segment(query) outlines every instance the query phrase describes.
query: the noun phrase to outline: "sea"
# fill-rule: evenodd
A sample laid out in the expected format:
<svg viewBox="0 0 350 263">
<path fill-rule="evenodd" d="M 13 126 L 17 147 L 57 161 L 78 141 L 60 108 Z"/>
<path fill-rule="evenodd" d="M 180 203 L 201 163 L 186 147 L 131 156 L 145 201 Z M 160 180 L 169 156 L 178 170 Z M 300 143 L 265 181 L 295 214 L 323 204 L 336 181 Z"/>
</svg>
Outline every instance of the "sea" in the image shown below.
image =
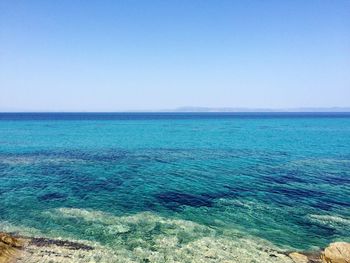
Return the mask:
<svg viewBox="0 0 350 263">
<path fill-rule="evenodd" d="M 0 113 L 0 231 L 21 235 L 79 242 L 96 248 L 87 262 L 291 262 L 285 254 L 291 251 L 316 251 L 335 241 L 350 241 L 350 113 L 153 113 Z"/>
</svg>

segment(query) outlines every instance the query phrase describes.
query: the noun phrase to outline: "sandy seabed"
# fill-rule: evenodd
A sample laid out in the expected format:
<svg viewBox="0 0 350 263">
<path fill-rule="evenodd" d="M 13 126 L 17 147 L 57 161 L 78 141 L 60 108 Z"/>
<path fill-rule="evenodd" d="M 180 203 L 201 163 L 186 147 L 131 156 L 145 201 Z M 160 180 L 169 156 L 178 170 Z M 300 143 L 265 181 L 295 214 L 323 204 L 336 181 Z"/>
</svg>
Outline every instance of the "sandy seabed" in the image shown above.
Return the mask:
<svg viewBox="0 0 350 263">
<path fill-rule="evenodd" d="M 4 231 L 28 237 L 27 244 L 18 256 L 17 262 L 35 263 L 40 262 L 140 262 L 224 262 L 237 262 L 241 263 L 266 262 L 293 262 L 285 250 L 280 249 L 267 241 L 259 238 L 243 236 L 235 231 L 219 232 L 212 228 L 191 221 L 165 218 L 151 212 L 144 212 L 128 216 L 115 216 L 104 212 L 73 208 L 58 208 L 44 213 L 51 220 L 73 219 L 80 220 L 87 225 L 85 235 L 100 235 L 109 241 L 104 244 L 87 240 L 77 240 L 69 236 L 57 236 L 57 232 L 43 238 L 39 230 L 15 226 L 2 222 L 0 226 Z"/>
</svg>

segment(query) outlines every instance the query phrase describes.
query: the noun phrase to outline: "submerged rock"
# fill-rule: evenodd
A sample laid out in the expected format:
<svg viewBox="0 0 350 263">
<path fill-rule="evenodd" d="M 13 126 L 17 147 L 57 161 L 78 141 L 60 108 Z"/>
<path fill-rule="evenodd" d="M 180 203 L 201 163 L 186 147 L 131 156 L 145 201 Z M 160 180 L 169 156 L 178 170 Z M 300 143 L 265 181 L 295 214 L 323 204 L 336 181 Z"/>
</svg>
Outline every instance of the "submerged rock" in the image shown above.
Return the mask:
<svg viewBox="0 0 350 263">
<path fill-rule="evenodd" d="M 91 246 L 75 242 L 73 242 L 65 240 L 56 240 L 45 238 L 39 237 L 41 238 L 31 238 L 29 244 L 38 247 L 46 247 L 54 245 L 59 247 L 63 247 L 72 250 L 91 250 L 95 249 Z"/>
<path fill-rule="evenodd" d="M 350 263 L 350 243 L 344 242 L 334 242 L 336 243 L 331 243 L 324 251 L 321 256 L 324 263 Z"/>
</svg>

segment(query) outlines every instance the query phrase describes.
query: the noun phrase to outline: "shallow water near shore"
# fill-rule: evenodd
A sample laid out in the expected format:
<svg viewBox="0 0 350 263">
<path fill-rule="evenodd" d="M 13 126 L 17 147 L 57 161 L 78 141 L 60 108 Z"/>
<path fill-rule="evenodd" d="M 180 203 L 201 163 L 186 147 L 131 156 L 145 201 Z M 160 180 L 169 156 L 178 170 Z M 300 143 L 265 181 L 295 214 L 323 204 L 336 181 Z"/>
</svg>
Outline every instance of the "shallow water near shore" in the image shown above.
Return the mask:
<svg viewBox="0 0 350 263">
<path fill-rule="evenodd" d="M 114 257 L 125 261 L 148 262 L 200 262 L 204 257 L 209 262 L 250 262 L 254 258 L 255 262 L 291 262 L 282 252 L 295 250 L 306 251 L 317 250 L 336 240 L 350 241 L 350 114 L 150 114 L 0 114 L 0 231 L 11 232 L 30 236 L 58 238 L 78 241 L 100 247 L 99 261 L 103 262 Z"/>
</svg>

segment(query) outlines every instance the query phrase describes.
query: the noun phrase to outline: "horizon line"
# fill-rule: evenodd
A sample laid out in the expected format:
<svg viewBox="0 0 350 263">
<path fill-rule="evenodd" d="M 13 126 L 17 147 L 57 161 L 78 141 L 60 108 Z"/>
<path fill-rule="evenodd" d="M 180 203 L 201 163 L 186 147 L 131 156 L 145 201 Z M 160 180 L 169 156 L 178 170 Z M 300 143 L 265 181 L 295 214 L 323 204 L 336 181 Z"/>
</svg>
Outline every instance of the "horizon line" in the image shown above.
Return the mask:
<svg viewBox="0 0 350 263">
<path fill-rule="evenodd" d="M 345 113 L 350 112 L 350 107 L 301 107 L 279 108 L 269 108 L 259 107 L 255 108 L 251 107 L 205 107 L 187 106 L 170 109 L 143 109 L 137 110 L 133 109 L 123 110 L 28 110 L 24 109 L 12 110 L 1 110 L 0 108 L 0 113 L 289 113 L 304 113 L 310 112 L 320 113 L 343 112 Z"/>
<path fill-rule="evenodd" d="M 4 112 L 0 111 L 0 114 L 198 114 L 213 114 L 217 113 L 228 114 L 240 114 L 238 113 L 246 114 L 265 113 L 269 114 L 290 113 L 311 113 L 309 114 L 316 113 L 340 113 L 338 114 L 346 113 L 350 113 L 350 109 L 346 111 L 10 111 Z"/>
</svg>

